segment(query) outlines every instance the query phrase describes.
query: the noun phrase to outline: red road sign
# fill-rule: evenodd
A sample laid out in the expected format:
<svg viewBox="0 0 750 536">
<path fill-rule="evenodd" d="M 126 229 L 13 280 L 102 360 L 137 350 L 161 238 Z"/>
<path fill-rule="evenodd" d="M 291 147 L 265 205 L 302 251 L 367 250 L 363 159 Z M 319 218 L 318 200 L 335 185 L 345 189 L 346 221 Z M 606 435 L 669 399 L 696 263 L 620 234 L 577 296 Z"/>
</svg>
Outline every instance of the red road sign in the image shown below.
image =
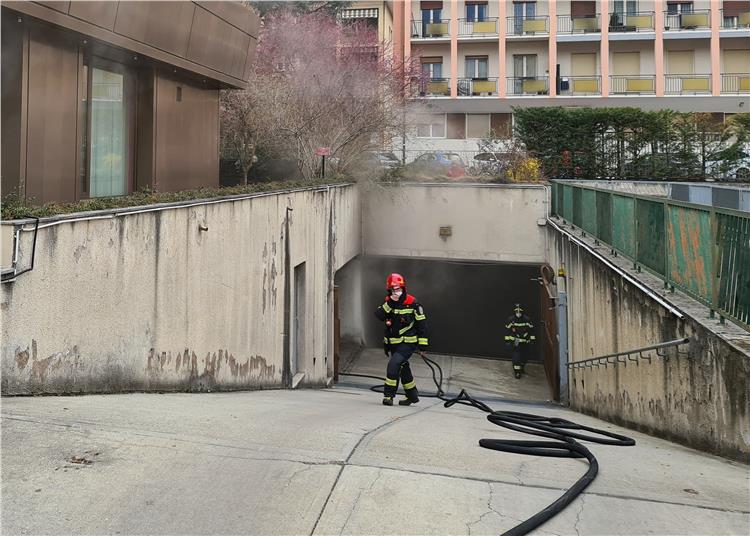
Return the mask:
<svg viewBox="0 0 750 536">
<path fill-rule="evenodd" d="M 319 147 L 321 148 L 317 148 L 315 152 L 316 156 L 330 156 L 332 150 L 328 147 Z"/>
</svg>

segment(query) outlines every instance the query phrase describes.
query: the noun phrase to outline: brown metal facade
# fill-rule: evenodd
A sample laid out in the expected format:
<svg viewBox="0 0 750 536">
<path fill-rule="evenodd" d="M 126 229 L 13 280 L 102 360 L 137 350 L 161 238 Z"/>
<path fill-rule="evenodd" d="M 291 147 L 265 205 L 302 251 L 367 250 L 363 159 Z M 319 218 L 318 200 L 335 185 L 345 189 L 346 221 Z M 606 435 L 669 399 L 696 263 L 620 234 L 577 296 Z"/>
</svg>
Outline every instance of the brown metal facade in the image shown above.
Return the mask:
<svg viewBox="0 0 750 536">
<path fill-rule="evenodd" d="M 91 127 L 92 69 L 102 69 L 123 76 L 120 91 L 122 122 L 124 192 L 149 187 L 167 192 L 207 186 L 218 186 L 219 150 L 218 88 L 244 86 L 253 59 L 258 27 L 257 16 L 233 2 L 111 2 L 73 2 L 3 2 L 2 16 L 2 195 L 15 192 L 30 202 L 73 201 L 90 197 Z"/>
</svg>

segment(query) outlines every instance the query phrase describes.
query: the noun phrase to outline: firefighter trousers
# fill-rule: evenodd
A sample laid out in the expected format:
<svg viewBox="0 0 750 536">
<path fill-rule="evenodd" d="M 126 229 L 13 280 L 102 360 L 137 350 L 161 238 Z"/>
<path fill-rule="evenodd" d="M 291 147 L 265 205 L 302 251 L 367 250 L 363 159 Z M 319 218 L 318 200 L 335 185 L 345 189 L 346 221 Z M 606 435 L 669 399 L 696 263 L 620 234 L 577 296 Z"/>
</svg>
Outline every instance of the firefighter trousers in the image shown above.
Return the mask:
<svg viewBox="0 0 750 536">
<path fill-rule="evenodd" d="M 527 343 L 520 343 L 519 345 L 513 347 L 512 359 L 512 363 L 514 372 L 518 371 L 522 372 L 527 361 Z"/>
<path fill-rule="evenodd" d="M 418 395 L 416 387 L 416 383 L 413 377 L 408 360 L 415 351 L 415 346 L 410 344 L 400 344 L 391 349 L 391 355 L 388 363 L 384 391 L 384 397 L 392 399 L 395 395 L 398 387 L 399 378 L 403 386 L 406 396 L 410 399 L 415 399 Z"/>
</svg>

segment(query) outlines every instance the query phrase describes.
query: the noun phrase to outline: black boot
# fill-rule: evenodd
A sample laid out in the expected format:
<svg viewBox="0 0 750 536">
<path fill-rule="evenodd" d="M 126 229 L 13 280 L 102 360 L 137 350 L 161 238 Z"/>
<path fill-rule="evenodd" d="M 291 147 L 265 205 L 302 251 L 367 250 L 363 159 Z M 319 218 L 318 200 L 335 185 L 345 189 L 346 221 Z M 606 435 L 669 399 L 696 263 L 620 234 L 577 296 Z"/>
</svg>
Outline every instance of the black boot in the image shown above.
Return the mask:
<svg viewBox="0 0 750 536">
<path fill-rule="evenodd" d="M 416 387 L 409 389 L 405 390 L 406 397 L 398 402 L 400 406 L 408 406 L 412 404 L 415 404 L 419 402 L 418 392 Z"/>
<path fill-rule="evenodd" d="M 393 398 L 391 397 L 384 397 L 382 401 L 382 404 L 386 406 L 393 406 Z"/>
</svg>

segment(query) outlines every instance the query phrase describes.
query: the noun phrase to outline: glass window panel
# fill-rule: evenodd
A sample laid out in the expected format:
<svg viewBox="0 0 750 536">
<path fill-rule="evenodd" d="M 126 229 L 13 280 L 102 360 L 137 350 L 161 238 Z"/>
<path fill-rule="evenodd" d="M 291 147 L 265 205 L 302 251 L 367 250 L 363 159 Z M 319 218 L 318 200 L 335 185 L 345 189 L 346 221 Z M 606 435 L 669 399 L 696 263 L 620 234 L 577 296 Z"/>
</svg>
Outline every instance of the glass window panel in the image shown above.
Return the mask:
<svg viewBox="0 0 750 536">
<path fill-rule="evenodd" d="M 445 116 L 441 115 L 437 115 L 432 117 L 432 137 L 445 137 Z"/>
<path fill-rule="evenodd" d="M 89 179 L 91 197 L 113 196 L 124 195 L 126 191 L 126 149 L 124 91 L 124 76 L 120 74 L 93 67 L 90 102 L 91 126 Z"/>
<path fill-rule="evenodd" d="M 478 72 L 478 78 L 487 78 L 488 74 L 488 58 L 482 58 L 477 60 Z"/>
<path fill-rule="evenodd" d="M 467 138 L 482 138 L 486 136 L 490 128 L 490 118 L 489 114 L 467 114 Z"/>
</svg>

